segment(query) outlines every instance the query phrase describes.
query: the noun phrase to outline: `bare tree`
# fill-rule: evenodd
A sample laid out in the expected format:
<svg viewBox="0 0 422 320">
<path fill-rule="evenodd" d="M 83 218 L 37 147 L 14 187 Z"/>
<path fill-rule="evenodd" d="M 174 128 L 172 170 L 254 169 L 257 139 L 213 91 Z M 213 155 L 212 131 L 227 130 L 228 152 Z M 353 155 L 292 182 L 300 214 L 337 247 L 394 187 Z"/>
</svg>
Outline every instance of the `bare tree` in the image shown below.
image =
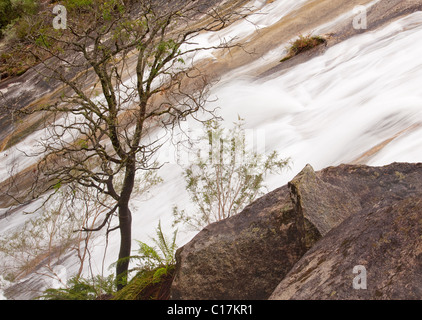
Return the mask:
<svg viewBox="0 0 422 320">
<path fill-rule="evenodd" d="M 236 45 L 234 41 L 225 40 L 207 47 L 197 45 L 194 38 L 204 32 L 217 32 L 247 14 L 245 10 L 241 12 L 214 7 L 204 12 L 196 1 L 162 1 L 146 0 L 142 1 L 122 0 L 100 1 L 95 0 L 72 11 L 67 18 L 67 29 L 55 30 L 51 27 L 44 27 L 32 33 L 28 41 L 38 49 L 31 51 L 41 64 L 38 70 L 51 81 L 59 81 L 63 84 L 61 99 L 25 112 L 29 113 L 40 112 L 48 115 L 49 124 L 45 138 L 41 140 L 37 155 L 42 157 L 34 170 L 36 178 L 30 190 L 32 197 L 58 190 L 62 184 L 94 189 L 101 196 L 106 195 L 112 202 L 104 202 L 105 211 L 100 223 L 94 228 L 85 228 L 86 232 L 98 231 L 108 227 L 108 232 L 119 229 L 121 241 L 116 273 L 119 288 L 124 287 L 131 251 L 132 214 L 128 205 L 133 192 L 137 171 L 155 170 L 160 167 L 153 159 L 163 142 L 159 129 L 173 129 L 181 121 L 202 111 L 209 112 L 205 109 L 211 79 L 193 64 L 192 55 L 201 50 L 229 48 Z M 37 54 L 41 49 L 48 53 L 50 59 L 42 60 Z M 119 223 L 113 227 L 109 223 L 115 215 Z"/>
</svg>

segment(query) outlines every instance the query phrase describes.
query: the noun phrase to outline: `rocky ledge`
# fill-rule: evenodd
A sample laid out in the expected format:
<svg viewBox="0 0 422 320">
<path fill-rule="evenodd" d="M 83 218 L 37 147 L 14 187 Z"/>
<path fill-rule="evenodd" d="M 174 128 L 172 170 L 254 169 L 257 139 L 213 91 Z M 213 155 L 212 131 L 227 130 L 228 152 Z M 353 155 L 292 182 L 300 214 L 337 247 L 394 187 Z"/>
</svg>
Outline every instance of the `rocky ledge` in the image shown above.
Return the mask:
<svg viewBox="0 0 422 320">
<path fill-rule="evenodd" d="M 383 167 L 371 167 L 359 165 L 342 165 L 315 172 L 309 164 L 288 184 L 260 198 L 235 216 L 208 226 L 176 253 L 177 267 L 171 291 L 171 299 L 422 299 L 422 164 L 394 163 Z"/>
</svg>

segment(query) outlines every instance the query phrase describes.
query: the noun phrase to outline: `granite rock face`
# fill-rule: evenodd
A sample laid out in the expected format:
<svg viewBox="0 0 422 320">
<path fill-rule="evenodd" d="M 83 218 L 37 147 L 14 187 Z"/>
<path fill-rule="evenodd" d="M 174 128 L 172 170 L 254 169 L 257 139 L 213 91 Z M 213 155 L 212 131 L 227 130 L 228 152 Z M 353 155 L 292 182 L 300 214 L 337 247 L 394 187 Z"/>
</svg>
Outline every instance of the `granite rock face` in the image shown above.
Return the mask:
<svg viewBox="0 0 422 320">
<path fill-rule="evenodd" d="M 322 235 L 326 234 L 333 228 L 339 224 L 350 215 L 360 210 L 361 207 L 357 197 L 346 189 L 325 181 L 320 175 L 316 173 L 310 165 L 307 165 L 288 185 L 291 191 L 292 201 L 295 206 L 295 210 L 306 218 L 315 225 Z"/>
<path fill-rule="evenodd" d="M 362 211 L 348 218 L 319 242 L 300 260 L 272 294 L 270 299 L 292 299 L 305 300 L 316 299 L 320 300 L 331 299 L 354 300 L 362 299 L 366 300 L 381 299 L 422 299 L 422 192 L 420 195 L 402 200 L 390 205 L 366 211 Z M 362 288 L 362 280 L 367 284 Z"/>
<path fill-rule="evenodd" d="M 422 164 L 395 164 L 377 168 L 362 166 L 342 166 L 321 171 L 316 175 L 323 181 L 340 188 L 351 195 L 349 203 L 359 202 L 360 207 L 350 208 L 351 214 L 330 231 L 304 255 L 275 290 L 269 299 L 297 299 L 301 300 L 316 299 L 342 299 L 351 300 L 362 299 L 366 300 L 381 299 L 422 299 Z M 317 213 L 322 208 L 317 208 L 312 212 L 313 220 L 318 219 Z M 366 284 L 366 288 L 361 288 L 363 280 Z M 311 208 L 312 203 L 307 203 L 307 209 Z"/>
<path fill-rule="evenodd" d="M 306 219 L 315 225 L 322 235 L 326 235 L 331 229 L 337 226 L 346 218 L 360 211 L 385 206 L 406 198 L 415 193 L 422 191 L 422 164 L 394 163 L 388 166 L 378 167 L 372 167 L 361 165 L 342 165 L 335 167 L 331 167 L 315 172 L 309 164 L 288 184 L 292 195 L 292 199 L 297 211 L 301 211 Z"/>
<path fill-rule="evenodd" d="M 342 165 L 315 172 L 309 164 L 287 185 L 268 194 L 254 202 L 237 215 L 206 227 L 189 243 L 177 251 L 177 268 L 171 294 L 172 299 L 406 299 L 422 299 L 422 164 L 394 163 L 383 167 L 372 167 L 360 165 Z M 357 265 L 366 271 L 367 289 L 356 290 L 352 285 L 360 274 L 352 272 Z"/>
<path fill-rule="evenodd" d="M 320 236 L 316 229 L 295 212 L 290 199 L 289 191 L 286 186 L 270 193 L 254 202 L 240 213 L 228 219 L 211 224 L 204 229 L 189 243 L 177 251 L 176 255 L 177 263 L 176 275 L 172 286 L 171 299 L 267 299 L 279 283 L 299 259 L 312 245 Z"/>
</svg>

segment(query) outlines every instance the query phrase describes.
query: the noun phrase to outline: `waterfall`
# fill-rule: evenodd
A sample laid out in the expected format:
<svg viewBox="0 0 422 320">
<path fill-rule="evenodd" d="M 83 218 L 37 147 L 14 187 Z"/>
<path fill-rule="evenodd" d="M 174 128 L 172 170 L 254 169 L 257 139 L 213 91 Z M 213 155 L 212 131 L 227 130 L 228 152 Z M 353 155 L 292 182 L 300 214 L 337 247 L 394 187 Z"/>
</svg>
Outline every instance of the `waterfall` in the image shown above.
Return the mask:
<svg viewBox="0 0 422 320">
<path fill-rule="evenodd" d="M 267 184 L 270 190 L 282 186 L 291 179 L 309 162 L 316 170 L 344 163 L 358 163 L 370 165 L 384 165 L 394 162 L 422 162 L 422 89 L 422 47 L 419 43 L 422 38 L 422 12 L 415 12 L 374 31 L 369 31 L 350 38 L 327 49 L 323 54 L 288 69 L 263 77 L 251 77 L 250 70 L 268 63 L 268 59 L 281 59 L 284 55 L 273 51 L 251 63 L 228 72 L 212 90 L 212 96 L 219 99 L 209 104 L 211 108 L 219 106 L 219 112 L 227 127 L 240 116 L 245 120 L 247 129 L 265 135 L 265 151 L 277 150 L 282 157 L 291 157 L 291 168 L 282 175 L 268 177 Z M 189 198 L 185 190 L 181 167 L 172 160 L 158 172 L 165 181 L 152 190 L 147 200 L 132 199 L 133 223 L 133 239 L 149 242 L 160 219 L 164 230 L 171 230 L 172 207 L 176 204 L 183 208 L 189 207 Z M 278 21 L 282 16 L 299 8 L 308 1 L 275 1 L 263 7 L 264 1 L 255 1 L 264 14 L 254 17 L 255 27 L 265 28 Z M 18 150 L 30 150 L 36 136 L 29 136 L 14 148 L 0 153 L 0 173 L 5 175 L 7 165 L 12 159 L 23 162 Z M 30 218 L 15 214 L 0 220 L 0 233 L 4 234 Z M 104 239 L 98 236 L 91 256 L 95 272 L 100 272 L 102 267 Z M 236 36 L 247 38 L 256 31 L 241 22 L 224 31 L 220 36 Z M 119 244 L 118 232 L 110 236 L 105 267 L 116 260 Z M 195 233 L 180 231 L 179 245 L 186 243 Z M 62 263 L 70 274 L 75 268 L 75 260 L 71 257 Z M 167 159 L 174 151 L 163 147 L 162 159 Z M 202 34 L 198 43 L 216 41 Z M 328 20 L 324 30 L 330 25 Z M 195 124 L 189 124 L 195 129 Z"/>
</svg>

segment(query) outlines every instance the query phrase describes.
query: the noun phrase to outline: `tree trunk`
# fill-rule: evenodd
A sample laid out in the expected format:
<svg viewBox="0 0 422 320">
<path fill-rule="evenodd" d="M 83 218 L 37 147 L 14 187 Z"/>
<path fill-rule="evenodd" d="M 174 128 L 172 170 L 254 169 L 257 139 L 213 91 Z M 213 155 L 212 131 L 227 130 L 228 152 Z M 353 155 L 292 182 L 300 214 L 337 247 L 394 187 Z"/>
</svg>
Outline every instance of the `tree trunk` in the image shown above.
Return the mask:
<svg viewBox="0 0 422 320">
<path fill-rule="evenodd" d="M 119 207 L 119 213 L 120 235 L 121 239 L 120 246 L 118 261 L 116 268 L 116 274 L 117 290 L 121 290 L 127 283 L 127 274 L 129 266 L 129 259 L 127 259 L 131 254 L 131 246 L 132 238 L 131 234 L 132 226 L 132 217 L 131 213 L 128 203 Z"/>
<path fill-rule="evenodd" d="M 135 178 L 135 163 L 134 159 L 130 159 L 134 161 L 129 161 L 126 167 L 126 173 L 119 203 L 119 224 L 121 240 L 118 262 L 116 268 L 116 275 L 117 289 L 120 290 L 127 284 L 127 276 L 129 265 L 129 257 L 131 256 L 132 230 L 132 215 L 129 206 L 129 201 L 133 190 Z"/>
</svg>

